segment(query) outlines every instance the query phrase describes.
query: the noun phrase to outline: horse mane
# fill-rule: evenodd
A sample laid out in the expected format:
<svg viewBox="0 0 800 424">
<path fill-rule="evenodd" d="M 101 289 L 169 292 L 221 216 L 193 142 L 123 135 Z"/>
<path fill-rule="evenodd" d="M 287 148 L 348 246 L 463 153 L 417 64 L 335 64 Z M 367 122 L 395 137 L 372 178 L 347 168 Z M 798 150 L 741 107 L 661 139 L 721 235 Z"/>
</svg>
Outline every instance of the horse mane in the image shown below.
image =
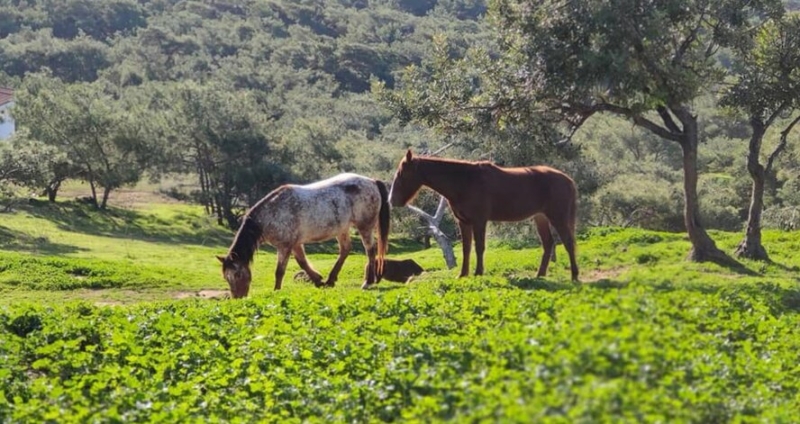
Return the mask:
<svg viewBox="0 0 800 424">
<path fill-rule="evenodd" d="M 263 234 L 262 228 L 248 213 L 243 218 L 242 223 L 236 235 L 232 245 L 228 253 L 228 257 L 242 262 L 250 263 L 253 261 L 255 253 L 259 246 L 260 240 Z"/>
<path fill-rule="evenodd" d="M 494 162 L 486 160 L 475 161 L 469 160 L 458 159 L 437 157 L 431 156 L 417 156 L 413 158 L 430 162 L 437 162 L 445 164 L 462 165 L 484 166 L 488 166 L 495 167 L 497 166 Z"/>
</svg>

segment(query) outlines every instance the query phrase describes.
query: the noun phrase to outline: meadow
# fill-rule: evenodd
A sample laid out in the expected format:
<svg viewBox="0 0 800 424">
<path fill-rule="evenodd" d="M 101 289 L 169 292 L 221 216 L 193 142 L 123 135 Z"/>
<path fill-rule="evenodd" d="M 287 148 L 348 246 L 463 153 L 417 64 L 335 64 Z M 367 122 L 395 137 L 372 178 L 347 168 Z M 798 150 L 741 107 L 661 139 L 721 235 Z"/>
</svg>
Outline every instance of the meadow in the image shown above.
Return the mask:
<svg viewBox="0 0 800 424">
<path fill-rule="evenodd" d="M 0 218 L 0 422 L 376 422 L 438 421 L 567 422 L 792 422 L 800 412 L 800 290 L 798 284 L 800 233 L 767 231 L 764 239 L 774 263 L 745 262 L 737 269 L 684 261 L 689 245 L 684 234 L 613 228 L 583 228 L 577 246 L 583 282 L 571 284 L 565 251 L 560 247 L 548 278 L 535 279 L 541 252 L 535 240 L 521 246 L 492 241 L 486 255 L 487 276 L 456 279 L 457 270 L 446 270 L 440 252 L 394 235 L 389 257 L 415 259 L 429 271 L 407 285 L 382 281 L 374 290 L 359 290 L 365 257 L 356 245 L 334 289 L 320 289 L 289 278 L 280 292 L 273 292 L 274 251 L 267 247 L 257 254 L 250 298 L 234 301 L 218 295 L 228 289 L 214 256 L 225 252 L 233 235 L 204 216 L 200 208 L 148 195 L 130 204 L 100 212 L 77 202 L 23 203 Z M 335 242 L 306 247 L 313 265 L 326 275 L 336 258 Z M 711 232 L 722 248 L 732 252 L 741 234 Z M 291 261 L 288 277 L 300 269 Z"/>
</svg>

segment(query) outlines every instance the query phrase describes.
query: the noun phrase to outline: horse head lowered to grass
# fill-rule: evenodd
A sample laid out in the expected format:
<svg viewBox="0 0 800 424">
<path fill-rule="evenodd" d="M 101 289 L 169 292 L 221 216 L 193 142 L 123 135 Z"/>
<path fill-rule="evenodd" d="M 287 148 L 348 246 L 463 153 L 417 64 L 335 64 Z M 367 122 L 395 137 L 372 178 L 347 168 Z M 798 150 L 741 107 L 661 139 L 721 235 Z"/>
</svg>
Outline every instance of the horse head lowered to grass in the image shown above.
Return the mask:
<svg viewBox="0 0 800 424">
<path fill-rule="evenodd" d="M 506 168 L 500 167 L 490 162 L 478 162 L 415 156 L 409 149 L 399 164 L 394 177 L 389 197 L 392 206 L 405 206 L 414 198 L 422 186 L 427 186 L 446 198 L 458 222 L 462 239 L 463 258 L 460 277 L 468 276 L 471 245 L 474 236 L 477 261 L 475 275 L 482 275 L 484 270 L 483 259 L 487 221 L 520 221 L 533 217 L 545 252 L 538 271 L 538 277 L 545 276 L 555 243 L 550 224 L 555 228 L 569 255 L 572 279 L 577 281 L 579 272 L 575 254 L 575 233 L 577 206 L 577 191 L 574 181 L 561 171 L 545 166 Z"/>
<path fill-rule="evenodd" d="M 334 286 L 343 264 L 351 249 L 350 228 L 355 227 L 359 233 L 368 257 L 362 289 L 377 282 L 377 276 L 382 273 L 383 261 L 388 249 L 390 210 L 386 185 L 381 181 L 350 173 L 346 173 L 307 185 L 284 185 L 270 192 L 247 212 L 242 219 L 240 227 L 226 256 L 217 258 L 222 262 L 222 274 L 229 284 L 233 298 L 247 297 L 252 277 L 250 265 L 259 246 L 266 242 L 277 249 L 277 264 L 275 274 L 275 291 L 280 289 L 290 255 L 294 254 L 296 261 L 317 287 Z M 322 277 L 310 264 L 305 255 L 304 244 L 325 241 L 336 237 L 339 245 L 339 256 L 327 280 L 323 282 Z M 379 231 L 377 243 L 372 232 L 377 226 Z"/>
</svg>

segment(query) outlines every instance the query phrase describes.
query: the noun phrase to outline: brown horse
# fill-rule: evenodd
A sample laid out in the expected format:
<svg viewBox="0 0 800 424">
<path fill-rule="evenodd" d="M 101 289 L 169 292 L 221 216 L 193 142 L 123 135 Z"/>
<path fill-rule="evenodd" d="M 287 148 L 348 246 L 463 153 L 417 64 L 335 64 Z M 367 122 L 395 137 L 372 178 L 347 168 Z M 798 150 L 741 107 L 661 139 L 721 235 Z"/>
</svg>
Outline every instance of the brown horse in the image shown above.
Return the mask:
<svg viewBox="0 0 800 424">
<path fill-rule="evenodd" d="M 460 277 L 468 276 L 471 245 L 474 236 L 477 261 L 475 275 L 483 275 L 483 254 L 485 250 L 485 234 L 488 221 L 519 221 L 533 217 L 545 252 L 538 271 L 538 277 L 545 276 L 555 244 L 550 228 L 551 222 L 560 237 L 569 255 L 573 280 L 577 281 L 579 272 L 575 256 L 575 236 L 577 191 L 574 181 L 561 171 L 543 166 L 503 168 L 489 162 L 474 162 L 428 157 L 414 157 L 409 149 L 397 168 L 389 195 L 391 206 L 405 206 L 414 198 L 422 186 L 427 186 L 446 198 L 459 224 L 462 239 L 463 257 Z"/>
<path fill-rule="evenodd" d="M 390 210 L 386 185 L 381 181 L 358 175 L 347 173 L 307 185 L 284 185 L 270 192 L 246 213 L 226 257 L 217 257 L 222 263 L 222 273 L 229 284 L 233 298 L 247 297 L 252 276 L 249 267 L 260 244 L 267 242 L 277 249 L 277 265 L 275 273 L 275 290 L 280 290 L 288 260 L 291 254 L 317 287 L 333 287 L 344 262 L 351 249 L 350 229 L 353 225 L 360 234 L 368 259 L 365 269 L 365 278 L 362 288 L 366 288 L 377 282 L 378 276 L 383 270 L 383 260 L 388 249 Z M 324 241 L 335 238 L 339 241 L 339 256 L 326 282 L 322 283 L 322 276 L 312 268 L 305 255 L 304 244 Z M 379 230 L 377 254 L 373 231 L 377 226 Z"/>
</svg>

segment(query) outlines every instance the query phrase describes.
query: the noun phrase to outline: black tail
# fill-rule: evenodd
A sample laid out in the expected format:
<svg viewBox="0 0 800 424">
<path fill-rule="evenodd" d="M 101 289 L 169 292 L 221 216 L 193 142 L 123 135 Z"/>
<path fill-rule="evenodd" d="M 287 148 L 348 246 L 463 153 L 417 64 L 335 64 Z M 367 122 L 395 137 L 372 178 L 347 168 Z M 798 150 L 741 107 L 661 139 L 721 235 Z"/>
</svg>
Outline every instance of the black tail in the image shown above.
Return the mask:
<svg viewBox="0 0 800 424">
<path fill-rule="evenodd" d="M 379 230 L 378 251 L 376 268 L 377 267 L 376 273 L 379 275 L 383 274 L 384 259 L 388 251 L 390 223 L 390 206 L 388 200 L 388 191 L 385 183 L 379 180 L 375 180 L 381 196 L 381 205 L 379 215 Z"/>
</svg>

